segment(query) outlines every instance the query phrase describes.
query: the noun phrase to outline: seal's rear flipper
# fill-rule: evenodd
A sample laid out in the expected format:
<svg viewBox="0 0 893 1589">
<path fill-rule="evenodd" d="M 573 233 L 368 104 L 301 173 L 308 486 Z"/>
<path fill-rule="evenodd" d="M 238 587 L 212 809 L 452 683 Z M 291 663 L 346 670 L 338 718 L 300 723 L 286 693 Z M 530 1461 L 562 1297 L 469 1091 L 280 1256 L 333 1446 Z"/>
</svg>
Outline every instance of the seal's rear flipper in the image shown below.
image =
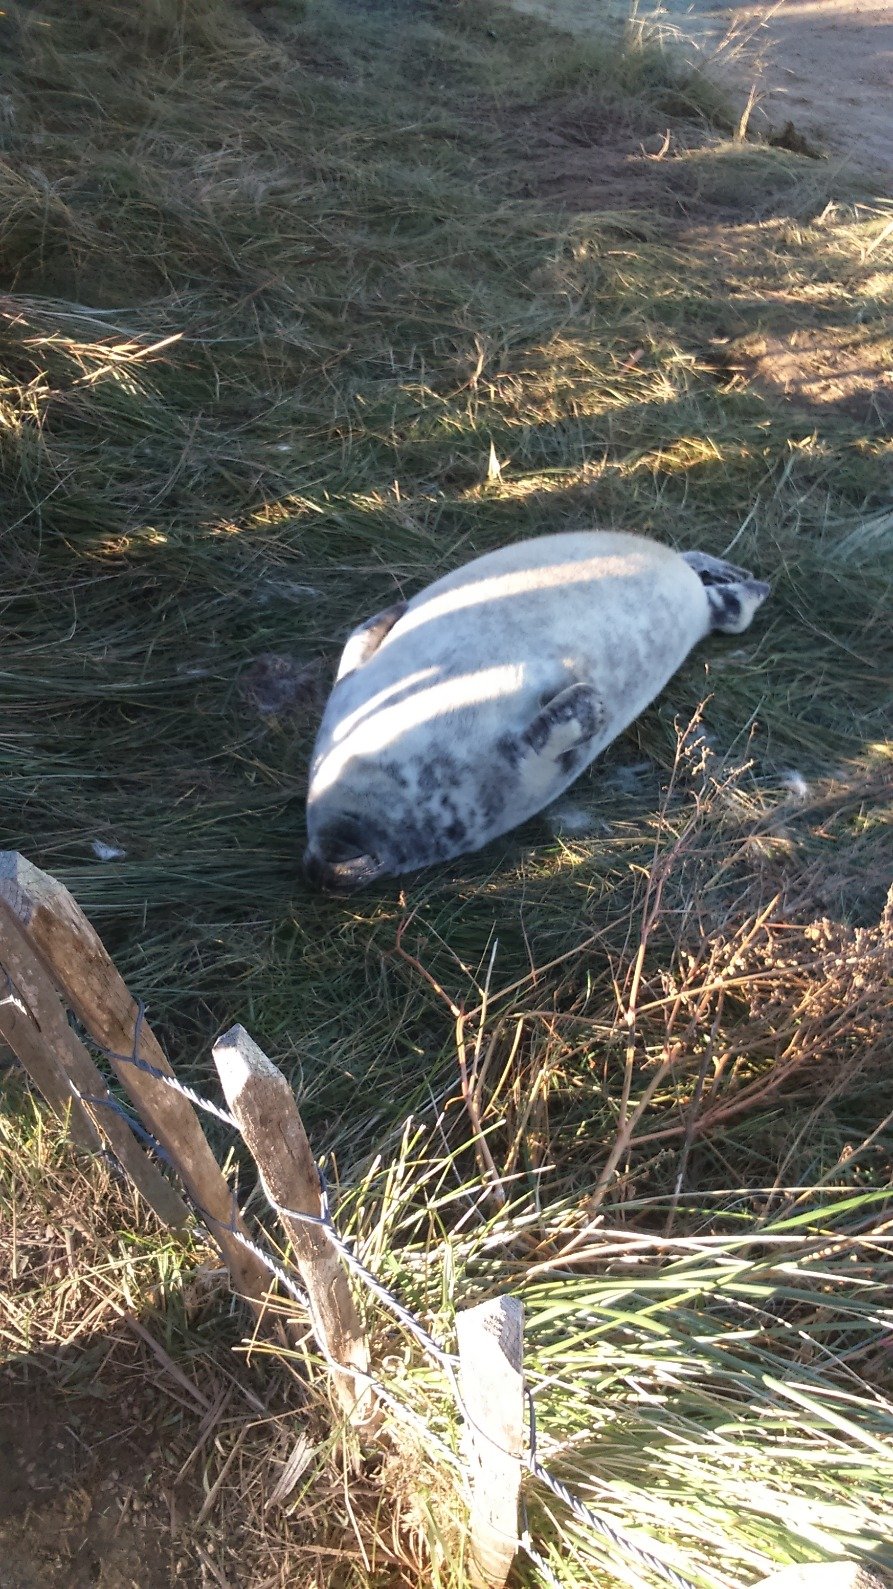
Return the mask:
<svg viewBox="0 0 893 1589">
<path fill-rule="evenodd" d="M 750 571 L 698 550 L 681 553 L 683 559 L 698 575 L 707 588 L 713 585 L 739 582 L 754 577 Z"/>
<path fill-rule="evenodd" d="M 770 594 L 771 588 L 767 583 L 751 579 L 733 583 L 706 587 L 713 630 L 733 634 L 742 633 L 749 627 L 756 612 Z"/>
<path fill-rule="evenodd" d="M 772 592 L 768 583 L 756 580 L 750 572 L 700 551 L 682 553 L 683 559 L 698 575 L 707 591 L 712 630 L 735 634 L 744 632 L 749 626 L 757 610 Z"/>
</svg>

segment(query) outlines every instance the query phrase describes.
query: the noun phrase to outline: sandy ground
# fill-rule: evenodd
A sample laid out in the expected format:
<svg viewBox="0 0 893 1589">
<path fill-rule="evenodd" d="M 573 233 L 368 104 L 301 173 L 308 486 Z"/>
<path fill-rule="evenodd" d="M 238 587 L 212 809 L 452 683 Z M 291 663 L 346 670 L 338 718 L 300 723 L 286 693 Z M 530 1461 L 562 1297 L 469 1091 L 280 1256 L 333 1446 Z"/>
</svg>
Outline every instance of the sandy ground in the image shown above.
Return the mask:
<svg viewBox="0 0 893 1589">
<path fill-rule="evenodd" d="M 655 11 L 648 3 L 637 8 L 644 25 L 681 33 L 717 76 L 729 83 L 743 107 L 753 85 L 755 98 L 752 114 L 754 128 L 781 130 L 790 121 L 798 134 L 833 156 L 842 156 L 878 178 L 883 189 L 893 189 L 893 0 L 779 0 L 775 5 L 756 5 L 732 0 L 668 0 Z M 518 9 L 547 17 L 556 25 L 578 32 L 598 32 L 608 18 L 629 13 L 622 0 L 513 0 Z"/>
</svg>

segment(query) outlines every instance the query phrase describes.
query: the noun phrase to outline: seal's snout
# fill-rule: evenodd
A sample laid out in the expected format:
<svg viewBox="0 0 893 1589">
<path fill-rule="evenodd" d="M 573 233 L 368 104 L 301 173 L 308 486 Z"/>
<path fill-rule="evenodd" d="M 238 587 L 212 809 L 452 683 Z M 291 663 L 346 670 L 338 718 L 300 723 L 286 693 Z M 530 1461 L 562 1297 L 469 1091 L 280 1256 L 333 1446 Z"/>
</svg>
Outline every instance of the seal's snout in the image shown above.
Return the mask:
<svg viewBox="0 0 893 1589">
<path fill-rule="evenodd" d="M 383 875 L 385 867 L 373 856 L 360 856 L 344 862 L 325 862 L 308 849 L 304 861 L 305 872 L 312 886 L 322 892 L 340 895 L 350 894 L 367 886 Z"/>
<path fill-rule="evenodd" d="M 359 826 L 353 819 L 342 818 L 333 826 L 329 826 L 321 833 L 312 836 L 304 857 L 305 872 L 311 886 L 324 892 L 342 895 L 349 894 L 369 885 L 388 870 L 386 865 L 374 854 L 365 849 Z"/>
</svg>

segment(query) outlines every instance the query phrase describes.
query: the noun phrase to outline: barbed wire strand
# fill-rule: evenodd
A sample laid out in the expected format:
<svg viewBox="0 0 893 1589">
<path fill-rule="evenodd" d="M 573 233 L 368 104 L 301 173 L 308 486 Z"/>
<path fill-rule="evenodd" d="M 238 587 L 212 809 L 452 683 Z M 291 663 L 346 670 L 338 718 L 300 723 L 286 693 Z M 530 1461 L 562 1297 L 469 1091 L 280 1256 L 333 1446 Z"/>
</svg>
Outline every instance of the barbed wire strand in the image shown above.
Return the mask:
<svg viewBox="0 0 893 1589">
<path fill-rule="evenodd" d="M 487 1431 L 481 1428 L 470 1414 L 456 1380 L 455 1371 L 459 1358 L 443 1350 L 405 1308 L 381 1284 L 352 1252 L 333 1224 L 328 1208 L 323 1179 L 320 1175 L 324 1214 L 322 1218 L 280 1207 L 266 1192 L 268 1202 L 273 1210 L 295 1219 L 322 1227 L 337 1250 L 353 1270 L 410 1330 L 439 1365 L 446 1370 L 456 1404 L 466 1423 L 504 1455 L 510 1455 Z M 529 1451 L 524 1461 L 531 1474 L 565 1504 L 577 1519 L 606 1538 L 621 1552 L 632 1555 L 678 1589 L 693 1589 L 691 1582 L 633 1540 L 614 1524 L 589 1508 L 539 1462 L 537 1455 L 537 1431 L 533 1396 L 527 1389 Z"/>
<path fill-rule="evenodd" d="M 97 1096 L 82 1092 L 69 1077 L 69 1082 L 73 1096 L 83 1104 L 93 1109 L 102 1109 L 115 1114 L 124 1120 L 139 1140 L 146 1146 L 169 1168 L 176 1171 L 176 1165 L 171 1156 L 150 1130 L 146 1128 L 134 1112 L 121 1105 L 119 1101 L 110 1096 Z M 114 1157 L 114 1150 L 106 1150 L 106 1156 Z"/>
<path fill-rule="evenodd" d="M 455 1465 L 459 1465 L 454 1453 L 431 1430 L 429 1425 L 420 1415 L 393 1396 L 375 1376 L 357 1366 L 340 1364 L 330 1354 L 323 1338 L 313 1330 L 314 1340 L 330 1370 L 342 1377 L 346 1375 L 368 1387 L 402 1420 L 411 1424 L 428 1442 L 440 1446 L 442 1455 Z M 208 1225 L 225 1229 L 248 1251 L 261 1261 L 287 1293 L 313 1318 L 309 1299 L 284 1268 L 273 1259 L 266 1251 L 231 1224 L 227 1226 L 212 1216 L 208 1216 Z"/>
<path fill-rule="evenodd" d="M 92 1046 L 107 1059 L 114 1063 L 128 1064 L 185 1097 L 198 1109 L 211 1115 L 235 1131 L 239 1130 L 237 1122 L 230 1112 L 199 1095 L 195 1090 L 180 1082 L 176 1076 L 171 1075 L 143 1059 L 139 1054 L 140 1038 L 146 1012 L 145 1001 L 137 1000 L 137 1014 L 135 1019 L 133 1049 L 130 1054 L 122 1054 L 104 1046 L 91 1036 L 89 1040 Z"/>
<path fill-rule="evenodd" d="M 588 1507 L 539 1462 L 537 1451 L 538 1442 L 535 1403 L 532 1393 L 526 1387 L 525 1392 L 528 1408 L 528 1450 L 526 1461 L 529 1471 L 559 1499 L 565 1504 L 577 1520 L 607 1538 L 617 1549 L 626 1554 L 633 1553 L 642 1563 L 674 1585 L 674 1589 L 694 1589 L 689 1580 L 638 1543 L 601 1514 Z"/>
<path fill-rule="evenodd" d="M 441 1366 L 450 1370 L 458 1367 L 459 1357 L 443 1349 L 406 1308 L 387 1289 L 358 1257 L 335 1226 L 330 1211 L 327 1185 L 323 1174 L 318 1168 L 322 1214 L 320 1218 L 281 1208 L 267 1195 L 267 1200 L 276 1212 L 312 1223 L 317 1223 L 323 1228 L 351 1270 L 363 1281 L 366 1286 L 398 1319 L 416 1338 L 431 1358 Z"/>
</svg>

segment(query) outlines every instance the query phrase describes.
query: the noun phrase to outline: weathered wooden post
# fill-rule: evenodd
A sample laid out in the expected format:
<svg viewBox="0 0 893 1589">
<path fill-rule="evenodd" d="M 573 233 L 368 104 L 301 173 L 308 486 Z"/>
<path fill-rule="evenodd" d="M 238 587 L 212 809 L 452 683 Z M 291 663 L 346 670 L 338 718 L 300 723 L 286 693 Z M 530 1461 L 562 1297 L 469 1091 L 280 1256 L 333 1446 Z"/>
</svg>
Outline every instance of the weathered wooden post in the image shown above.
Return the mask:
<svg viewBox="0 0 893 1589">
<path fill-rule="evenodd" d="M 142 1120 L 174 1163 L 186 1189 L 225 1259 L 235 1290 L 261 1311 L 270 1284 L 266 1266 L 242 1245 L 238 1236 L 247 1234 L 227 1184 L 191 1105 L 181 1094 L 127 1061 L 136 1041 L 139 1009 L 95 930 L 65 887 L 15 852 L 0 852 L 0 925 L 13 927 L 32 951 L 68 1007 L 72 1009 L 96 1044 L 105 1050 L 118 1079 L 139 1110 Z M 138 1057 L 172 1079 L 172 1069 L 147 1022 L 139 1027 Z"/>
<path fill-rule="evenodd" d="M 190 1213 L 182 1198 L 142 1150 L 126 1121 L 122 1118 L 96 1064 L 68 1022 L 65 1006 L 51 979 L 15 924 L 0 910 L 0 964 L 10 980 L 10 989 L 0 1004 L 0 1032 L 53 1111 L 67 1119 L 70 1133 L 76 1143 L 95 1152 L 105 1141 L 144 1199 L 164 1223 L 173 1227 L 186 1225 Z"/>
<path fill-rule="evenodd" d="M 371 1430 L 376 1420 L 375 1400 L 367 1379 L 370 1361 L 367 1341 L 342 1260 L 320 1220 L 323 1209 L 318 1171 L 289 1082 L 241 1026 L 236 1024 L 212 1048 L 225 1098 L 256 1164 L 268 1198 L 287 1233 L 308 1298 L 312 1324 L 318 1342 L 333 1369 L 334 1388 L 340 1404 L 352 1424 Z"/>
<path fill-rule="evenodd" d="M 0 973 L 5 974 L 7 985 L 0 992 L 0 1036 L 39 1090 L 48 1107 L 66 1123 L 71 1138 L 80 1147 L 96 1152 L 101 1146 L 101 1139 L 85 1109 L 77 1099 L 70 1080 L 53 1047 L 46 1039 L 47 1007 L 59 998 L 33 955 L 23 946 L 24 954 L 14 954 L 11 942 L 12 929 L 5 923 L 0 923 Z"/>
<path fill-rule="evenodd" d="M 518 1542 L 518 1504 L 524 1445 L 523 1333 L 524 1306 L 516 1297 L 502 1296 L 457 1313 L 456 1323 L 460 1362 L 459 1379 L 465 1417 L 471 1495 L 469 1576 L 474 1589 L 503 1589 Z"/>
</svg>

